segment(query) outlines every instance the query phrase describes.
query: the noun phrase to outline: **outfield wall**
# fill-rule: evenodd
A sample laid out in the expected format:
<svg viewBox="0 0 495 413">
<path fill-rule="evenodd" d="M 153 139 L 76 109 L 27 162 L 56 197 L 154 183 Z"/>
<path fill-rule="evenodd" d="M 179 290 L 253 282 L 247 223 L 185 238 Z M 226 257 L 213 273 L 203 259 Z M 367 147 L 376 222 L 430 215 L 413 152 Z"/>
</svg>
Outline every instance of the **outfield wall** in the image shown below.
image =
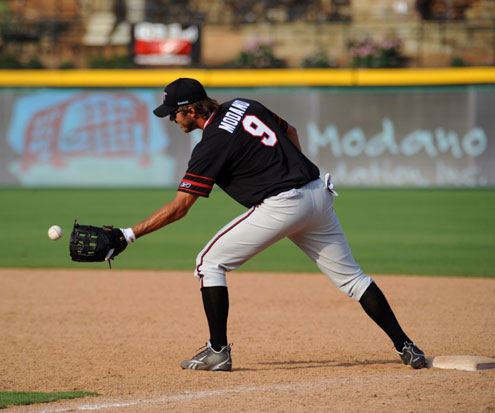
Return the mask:
<svg viewBox="0 0 495 413">
<path fill-rule="evenodd" d="M 209 95 L 222 101 L 236 97 L 254 98 L 259 100 L 298 128 L 304 152 L 319 165 L 322 173 L 329 171 L 338 185 L 381 186 L 495 186 L 495 85 L 446 86 L 418 86 L 376 88 L 368 87 L 301 87 L 227 88 L 206 87 Z M 162 87 L 123 88 L 39 87 L 25 86 L 0 88 L 0 185 L 29 186 L 176 186 L 185 171 L 190 152 L 200 137 L 199 130 L 185 136 L 175 124 L 152 116 L 152 109 L 161 102 Z"/>
</svg>

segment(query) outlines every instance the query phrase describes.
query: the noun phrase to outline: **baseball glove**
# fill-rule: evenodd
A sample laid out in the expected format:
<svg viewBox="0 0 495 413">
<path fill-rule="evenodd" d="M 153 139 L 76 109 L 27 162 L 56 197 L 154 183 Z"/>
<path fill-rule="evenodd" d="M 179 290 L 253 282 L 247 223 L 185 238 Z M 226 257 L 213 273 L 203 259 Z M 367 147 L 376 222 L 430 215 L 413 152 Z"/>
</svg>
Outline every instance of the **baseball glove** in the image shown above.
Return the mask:
<svg viewBox="0 0 495 413">
<path fill-rule="evenodd" d="M 127 247 L 127 242 L 122 231 L 120 229 L 109 226 L 98 227 L 86 225 L 79 225 L 76 220 L 71 234 L 69 246 L 70 254 L 73 261 L 84 262 L 97 262 L 108 261 L 110 266 L 110 261 Z"/>
</svg>

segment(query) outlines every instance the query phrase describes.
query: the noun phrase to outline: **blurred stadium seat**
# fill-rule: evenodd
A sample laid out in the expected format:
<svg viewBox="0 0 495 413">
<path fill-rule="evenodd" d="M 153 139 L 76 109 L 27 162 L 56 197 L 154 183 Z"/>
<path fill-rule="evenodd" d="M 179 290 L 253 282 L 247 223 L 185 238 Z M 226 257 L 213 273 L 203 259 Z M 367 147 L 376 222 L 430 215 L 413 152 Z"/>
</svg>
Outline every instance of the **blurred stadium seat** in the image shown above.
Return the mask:
<svg viewBox="0 0 495 413">
<path fill-rule="evenodd" d="M 89 58 L 100 55 L 110 59 L 126 57 L 132 63 L 132 28 L 135 23 L 144 22 L 168 24 L 195 25 L 201 28 L 200 56 L 190 64 L 197 67 L 221 67 L 230 65 L 234 57 L 253 44 L 270 44 L 275 55 L 291 67 L 301 66 L 303 61 L 311 61 L 311 55 L 326 55 L 336 66 L 349 67 L 354 63 L 349 43 L 371 38 L 376 41 L 401 40 L 401 51 L 406 65 L 416 67 L 430 67 L 456 65 L 493 65 L 495 61 L 495 0 L 244 0 L 87 0 L 83 2 L 76 0 L 5 0 L 0 3 L 0 69 L 8 57 L 18 59 L 19 68 L 36 58 L 45 68 L 56 68 L 71 60 L 75 67 L 88 67 Z"/>
</svg>

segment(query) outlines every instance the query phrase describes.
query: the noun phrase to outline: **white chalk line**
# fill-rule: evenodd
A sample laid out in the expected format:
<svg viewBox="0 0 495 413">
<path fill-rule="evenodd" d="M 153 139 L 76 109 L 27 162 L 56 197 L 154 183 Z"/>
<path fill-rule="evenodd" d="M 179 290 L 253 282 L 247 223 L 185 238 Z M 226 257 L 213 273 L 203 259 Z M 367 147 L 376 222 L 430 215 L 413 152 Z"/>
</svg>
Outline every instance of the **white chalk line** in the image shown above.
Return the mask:
<svg viewBox="0 0 495 413">
<path fill-rule="evenodd" d="M 381 375 L 373 375 L 356 378 L 351 377 L 335 378 L 309 382 L 290 384 L 279 384 L 256 386 L 242 386 L 229 389 L 210 390 L 200 391 L 186 391 L 181 393 L 153 398 L 141 399 L 126 401 L 120 401 L 97 404 L 86 404 L 72 407 L 43 410 L 39 413 L 58 413 L 78 411 L 93 411 L 114 408 L 125 408 L 140 405 L 179 402 L 195 400 L 213 396 L 218 396 L 235 393 L 256 392 L 289 391 L 309 389 L 315 389 L 337 383 L 342 384 L 354 382 L 371 382 L 385 379 L 394 381 L 400 379 L 420 378 L 418 374 L 412 375 L 406 375 L 402 374 L 390 375 L 385 374 Z M 442 373 L 430 374 L 427 377 L 435 377 L 442 376 Z"/>
</svg>

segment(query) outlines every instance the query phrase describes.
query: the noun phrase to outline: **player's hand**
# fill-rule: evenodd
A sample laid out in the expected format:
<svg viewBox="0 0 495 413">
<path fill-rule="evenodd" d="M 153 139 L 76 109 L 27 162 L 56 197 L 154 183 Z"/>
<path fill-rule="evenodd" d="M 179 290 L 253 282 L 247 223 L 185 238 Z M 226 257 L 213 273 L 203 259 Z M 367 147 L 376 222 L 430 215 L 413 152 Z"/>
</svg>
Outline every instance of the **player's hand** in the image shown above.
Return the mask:
<svg viewBox="0 0 495 413">
<path fill-rule="evenodd" d="M 113 228 L 114 243 L 113 248 L 109 250 L 106 257 L 105 256 L 105 261 L 112 259 L 122 252 L 127 246 L 135 241 L 136 237 L 131 227 L 125 229 L 121 228 L 117 229 Z"/>
<path fill-rule="evenodd" d="M 109 261 L 121 253 L 126 248 L 128 244 L 133 242 L 136 238 L 131 229 L 121 229 L 108 226 L 98 227 L 86 225 L 80 225 L 75 221 L 69 244 L 70 254 L 73 261 L 88 262 Z"/>
</svg>

